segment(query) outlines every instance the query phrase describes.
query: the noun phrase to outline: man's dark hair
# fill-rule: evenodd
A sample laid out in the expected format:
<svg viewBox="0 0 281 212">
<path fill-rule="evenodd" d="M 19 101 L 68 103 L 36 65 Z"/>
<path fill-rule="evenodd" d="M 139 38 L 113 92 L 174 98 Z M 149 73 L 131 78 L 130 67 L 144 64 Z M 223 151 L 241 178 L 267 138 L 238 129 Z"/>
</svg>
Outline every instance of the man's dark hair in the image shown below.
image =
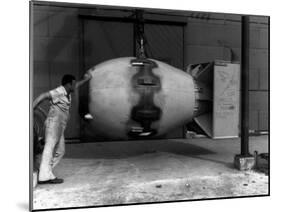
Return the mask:
<svg viewBox="0 0 281 212">
<path fill-rule="evenodd" d="M 76 79 L 75 78 L 73 75 L 67 74 L 63 76 L 61 82 L 62 85 L 65 85 L 69 83 L 73 83 L 71 82 Z"/>
</svg>

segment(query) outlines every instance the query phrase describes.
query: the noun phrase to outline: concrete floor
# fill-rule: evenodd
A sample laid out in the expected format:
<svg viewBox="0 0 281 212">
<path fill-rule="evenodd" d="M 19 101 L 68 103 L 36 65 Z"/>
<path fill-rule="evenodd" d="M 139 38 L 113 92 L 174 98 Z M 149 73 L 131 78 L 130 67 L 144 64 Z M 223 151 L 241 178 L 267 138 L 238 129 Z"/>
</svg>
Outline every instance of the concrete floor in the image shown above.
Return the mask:
<svg viewBox="0 0 281 212">
<path fill-rule="evenodd" d="M 65 180 L 64 184 L 54 185 L 38 185 L 34 191 L 34 209 L 56 208 L 123 204 L 149 202 L 170 201 L 239 196 L 258 195 L 268 195 L 268 176 L 263 173 L 255 171 L 239 171 L 233 168 L 234 155 L 240 152 L 240 139 L 232 139 L 214 140 L 202 138 L 199 139 L 168 139 L 164 140 L 97 143 L 71 144 L 66 145 L 66 154 L 64 158 L 55 170 L 55 174 Z M 268 152 L 268 137 L 264 136 L 250 137 L 250 152 Z"/>
</svg>

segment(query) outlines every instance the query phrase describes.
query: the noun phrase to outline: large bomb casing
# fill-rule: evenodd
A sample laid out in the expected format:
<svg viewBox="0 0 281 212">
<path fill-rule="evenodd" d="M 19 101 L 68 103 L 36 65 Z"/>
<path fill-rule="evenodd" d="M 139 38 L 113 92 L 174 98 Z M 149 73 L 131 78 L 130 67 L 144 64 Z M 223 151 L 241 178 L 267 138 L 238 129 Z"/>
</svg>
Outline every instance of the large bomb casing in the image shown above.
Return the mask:
<svg viewBox="0 0 281 212">
<path fill-rule="evenodd" d="M 162 62 L 156 60 L 148 59 L 141 60 L 133 57 L 125 57 L 106 61 L 95 66 L 95 70 L 91 72 L 92 76 L 89 85 L 89 111 L 93 118 L 90 122 L 91 132 L 93 135 L 114 140 L 123 140 L 139 138 L 144 138 L 161 137 L 171 130 L 191 121 L 194 115 L 195 101 L 194 82 L 192 77 L 185 72 Z"/>
</svg>

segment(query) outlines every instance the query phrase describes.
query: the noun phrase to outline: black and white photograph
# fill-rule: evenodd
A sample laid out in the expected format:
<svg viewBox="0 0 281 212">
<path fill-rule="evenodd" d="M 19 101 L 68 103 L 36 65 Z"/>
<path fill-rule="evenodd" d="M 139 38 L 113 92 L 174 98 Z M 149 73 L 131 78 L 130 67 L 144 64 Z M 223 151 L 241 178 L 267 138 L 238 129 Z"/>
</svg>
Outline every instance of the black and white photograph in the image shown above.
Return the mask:
<svg viewBox="0 0 281 212">
<path fill-rule="evenodd" d="M 269 100 L 270 96 L 269 81 L 269 58 L 270 16 L 266 14 L 252 14 L 182 10 L 82 3 L 38 1 L 29 1 L 29 28 L 30 32 L 29 49 L 29 94 L 30 106 L 29 175 L 30 211 L 100 207 L 108 206 L 115 207 L 142 204 L 154 204 L 176 202 L 211 201 L 222 199 L 249 197 L 262 198 L 270 195 L 269 143 L 270 131 Z"/>
</svg>

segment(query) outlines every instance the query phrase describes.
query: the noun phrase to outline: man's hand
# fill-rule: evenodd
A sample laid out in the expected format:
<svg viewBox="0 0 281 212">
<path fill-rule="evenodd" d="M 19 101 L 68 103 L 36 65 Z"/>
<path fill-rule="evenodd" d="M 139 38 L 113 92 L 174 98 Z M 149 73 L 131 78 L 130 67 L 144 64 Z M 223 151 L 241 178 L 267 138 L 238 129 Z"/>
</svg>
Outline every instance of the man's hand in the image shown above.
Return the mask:
<svg viewBox="0 0 281 212">
<path fill-rule="evenodd" d="M 92 74 L 91 72 L 96 68 L 92 67 L 94 68 L 91 68 L 88 70 L 87 71 L 84 75 L 82 80 L 81 80 L 76 83 L 76 89 L 78 88 L 87 82 L 92 78 Z"/>
<path fill-rule="evenodd" d="M 91 68 L 88 70 L 87 71 L 84 75 L 83 78 L 87 80 L 90 80 L 92 77 L 91 72 L 94 71 L 95 68 L 93 68 L 95 67 Z"/>
</svg>

